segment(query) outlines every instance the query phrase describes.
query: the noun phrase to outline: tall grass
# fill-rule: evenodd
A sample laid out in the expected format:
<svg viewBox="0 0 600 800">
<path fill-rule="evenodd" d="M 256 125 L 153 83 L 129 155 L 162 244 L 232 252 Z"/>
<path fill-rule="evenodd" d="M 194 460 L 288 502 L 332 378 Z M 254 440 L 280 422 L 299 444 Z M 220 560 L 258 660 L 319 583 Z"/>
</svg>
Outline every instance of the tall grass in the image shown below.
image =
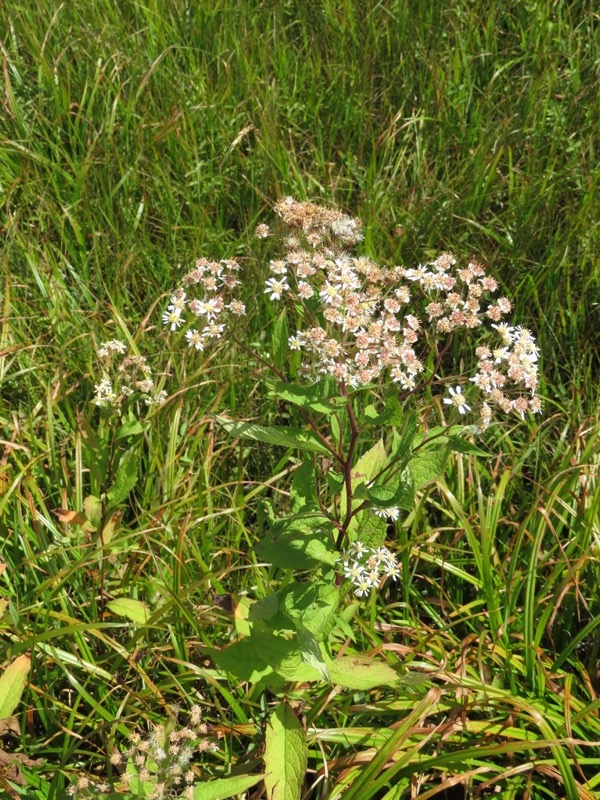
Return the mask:
<svg viewBox="0 0 600 800">
<path fill-rule="evenodd" d="M 202 651 L 230 638 L 229 593 L 263 596 L 276 576 L 258 563 L 252 547 L 266 522 L 264 502 L 284 493 L 290 467 L 286 454 L 224 441 L 211 420 L 217 410 L 251 418 L 272 412 L 259 387 L 261 365 L 227 341 L 213 357 L 190 362 L 181 351 L 168 355 L 159 317 L 167 294 L 198 255 L 246 257 L 255 247 L 246 234 L 283 193 L 333 203 L 364 219 L 366 252 L 407 265 L 445 248 L 478 254 L 516 302 L 515 314 L 536 331 L 541 347 L 545 417 L 540 424 L 491 431 L 489 464 L 458 454 L 440 484 L 428 490 L 409 519 L 394 532 L 405 564 L 402 585 L 361 612 L 356 645 L 411 669 L 406 694 L 310 692 L 304 699 L 311 740 L 307 797 L 377 798 L 486 797 L 499 785 L 505 797 L 594 798 L 600 790 L 599 676 L 600 572 L 598 375 L 600 371 L 597 126 L 599 71 L 597 8 L 590 2 L 330 2 L 113 2 L 94 0 L 84 4 L 16 0 L 1 10 L 0 200 L 3 208 L 0 439 L 0 561 L 0 597 L 9 601 L 0 621 L 0 662 L 30 651 L 35 659 L 18 738 L 5 745 L 46 763 L 26 768 L 28 787 L 10 789 L 24 797 L 59 799 L 78 770 L 106 774 L 110 749 L 143 721 L 159 718 L 168 704 L 198 699 L 200 693 L 222 748 L 213 763 L 214 774 L 258 758 L 267 697 L 214 668 Z M 105 591 L 148 600 L 155 611 L 143 632 L 100 616 L 98 544 L 62 521 L 56 509 L 80 510 L 89 491 L 91 450 L 82 423 L 96 382 L 95 344 L 113 335 L 129 341 L 162 368 L 170 400 L 156 413 L 140 447 L 144 478 L 134 490 L 111 544 Z M 261 347 L 271 312 L 262 299 L 262 272 L 251 266 L 244 280 L 248 341 Z"/>
</svg>

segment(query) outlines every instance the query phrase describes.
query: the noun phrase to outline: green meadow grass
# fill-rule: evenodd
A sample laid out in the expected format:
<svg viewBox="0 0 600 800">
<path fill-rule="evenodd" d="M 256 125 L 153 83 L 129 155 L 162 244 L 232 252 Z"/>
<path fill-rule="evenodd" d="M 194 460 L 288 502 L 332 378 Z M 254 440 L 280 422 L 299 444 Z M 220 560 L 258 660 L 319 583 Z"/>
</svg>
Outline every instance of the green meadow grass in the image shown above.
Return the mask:
<svg viewBox="0 0 600 800">
<path fill-rule="evenodd" d="M 483 2 L 232 2 L 49 2 L 16 0 L 1 9 L 0 200 L 2 204 L 0 371 L 0 562 L 0 597 L 9 601 L 0 623 L 0 666 L 27 652 L 34 664 L 20 713 L 21 736 L 3 739 L 5 748 L 45 762 L 24 768 L 28 786 L 0 786 L 7 796 L 59 800 L 79 773 L 109 774 L 108 755 L 131 731 L 163 716 L 166 704 L 201 702 L 221 749 L 207 764 L 206 776 L 260 764 L 262 727 L 271 698 L 215 669 L 201 648 L 226 643 L 232 634 L 227 594 L 262 597 L 279 576 L 258 562 L 252 548 L 266 525 L 262 502 L 280 499 L 289 483 L 289 453 L 231 442 L 214 426 L 214 412 L 259 419 L 278 414 L 261 388 L 262 365 L 229 340 L 195 359 L 166 335 L 160 320 L 169 293 L 197 256 L 240 257 L 248 312 L 244 340 L 261 349 L 272 322 L 252 228 L 270 219 L 272 202 L 286 194 L 335 205 L 365 221 L 365 251 L 383 263 L 411 265 L 443 249 L 480 257 L 515 303 L 515 318 L 539 336 L 544 407 L 541 420 L 492 428 L 485 442 L 490 460 L 459 455 L 395 533 L 404 568 L 401 584 L 362 606 L 351 646 L 423 675 L 403 692 L 331 692 L 331 687 L 300 691 L 311 750 L 305 798 L 449 800 L 492 796 L 496 785 L 505 798 L 600 797 L 600 496 L 598 192 L 598 13 L 594 3 L 535 0 L 519 3 Z M 170 400 L 156 412 L 138 451 L 143 476 L 128 500 L 104 575 L 106 592 L 145 600 L 155 609 L 148 627 L 138 630 L 103 615 L 98 596 L 99 558 L 95 543 L 59 519 L 55 509 L 82 510 L 93 452 L 81 426 L 98 380 L 94 346 L 112 336 L 131 342 L 159 371 Z M 409 717 L 433 685 L 442 691 L 416 718 Z"/>
</svg>

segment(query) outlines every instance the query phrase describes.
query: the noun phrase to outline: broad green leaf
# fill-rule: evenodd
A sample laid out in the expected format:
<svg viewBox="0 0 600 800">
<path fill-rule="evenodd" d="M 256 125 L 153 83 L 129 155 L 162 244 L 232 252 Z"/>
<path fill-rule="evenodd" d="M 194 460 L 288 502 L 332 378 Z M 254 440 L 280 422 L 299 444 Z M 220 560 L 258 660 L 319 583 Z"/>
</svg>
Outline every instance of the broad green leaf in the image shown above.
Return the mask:
<svg viewBox="0 0 600 800">
<path fill-rule="evenodd" d="M 225 800 L 234 796 L 238 796 L 265 778 L 264 774 L 253 774 L 251 775 L 240 775 L 194 784 L 194 800 Z"/>
<path fill-rule="evenodd" d="M 318 583 L 296 585 L 280 592 L 280 607 L 284 614 L 297 625 L 301 625 L 312 633 L 316 639 L 322 641 L 334 625 L 340 600 L 340 594 L 339 589 L 329 583 Z"/>
<path fill-rule="evenodd" d="M 442 442 L 430 446 L 422 451 L 410 461 L 408 466 L 412 474 L 414 482 L 414 489 L 416 491 L 435 480 L 442 474 L 447 457 L 449 453 L 449 449 L 446 443 Z"/>
<path fill-rule="evenodd" d="M 386 464 L 387 458 L 383 441 L 379 440 L 374 446 L 359 458 L 351 472 L 353 492 L 357 500 L 360 501 L 367 498 L 367 484 L 371 481 L 382 471 Z M 341 499 L 341 509 L 342 517 L 346 513 L 347 501 L 345 487 Z"/>
<path fill-rule="evenodd" d="M 31 665 L 31 659 L 25 655 L 21 655 L 16 658 L 4 671 L 0 677 L 0 719 L 11 717 L 19 702 L 23 693 Z"/>
<path fill-rule="evenodd" d="M 326 479 L 330 489 L 334 494 L 338 494 L 342 490 L 344 486 L 344 476 L 341 474 L 333 472 L 330 468 L 327 473 Z"/>
<path fill-rule="evenodd" d="M 288 346 L 289 331 L 288 327 L 286 310 L 284 309 L 275 322 L 272 335 L 272 357 L 275 368 L 281 372 L 284 370 Z"/>
<path fill-rule="evenodd" d="M 372 448 L 359 458 L 352 470 L 352 479 L 353 485 L 357 485 L 361 483 L 367 483 L 373 480 L 379 474 L 386 464 L 387 458 L 384 446 L 381 438 Z"/>
<path fill-rule="evenodd" d="M 407 510 L 411 510 L 414 503 L 414 483 L 411 471 L 407 467 L 399 474 L 395 473 L 389 477 L 383 485 L 375 485 L 366 491 L 368 498 L 376 508 L 383 508 L 397 507 Z"/>
<path fill-rule="evenodd" d="M 115 441 L 116 441 L 133 436 L 139 436 L 149 429 L 150 425 L 135 418 L 131 418 L 119 428 L 115 435 Z"/>
<path fill-rule="evenodd" d="M 145 625 L 150 615 L 150 613 L 146 605 L 141 601 L 129 598 L 120 598 L 108 602 L 107 606 L 112 612 L 118 616 L 123 616 L 129 619 L 139 625 Z"/>
<path fill-rule="evenodd" d="M 291 487 L 291 509 L 295 513 L 301 510 L 299 509 L 313 508 L 318 505 L 316 488 L 316 481 L 314 465 L 311 457 L 305 455 L 301 464 L 295 471 Z"/>
<path fill-rule="evenodd" d="M 268 684 L 280 685 L 286 680 L 298 682 L 314 681 L 319 679 L 319 673 L 314 667 L 303 662 L 301 649 L 295 631 L 277 631 L 271 628 L 264 622 L 257 622 L 252 625 L 250 636 L 238 640 L 219 651 L 211 648 L 203 649 L 220 668 L 245 681 L 252 683 L 263 681 Z"/>
<path fill-rule="evenodd" d="M 386 520 L 379 517 L 369 510 L 365 510 L 357 514 L 353 519 L 350 527 L 351 537 L 352 541 L 361 541 L 366 547 L 376 548 L 382 545 L 386 538 L 388 526 Z"/>
<path fill-rule="evenodd" d="M 398 683 L 400 677 L 392 668 L 383 662 L 375 659 L 361 656 L 343 656 L 330 661 L 328 665 L 332 682 L 350 689 L 363 690 L 368 690 L 377 686 L 392 686 Z"/>
<path fill-rule="evenodd" d="M 241 680 L 256 683 L 273 673 L 273 668 L 265 659 L 258 655 L 251 641 L 251 636 L 237 640 L 219 651 L 212 648 L 206 648 L 202 651 L 210 656 L 219 668 L 235 676 Z"/>
<path fill-rule="evenodd" d="M 310 385 L 301 385 L 281 381 L 267 380 L 266 384 L 269 389 L 269 395 L 301 407 L 325 414 L 332 414 L 348 401 L 335 392 L 331 397 L 328 393 L 331 387 L 323 382 Z"/>
<path fill-rule="evenodd" d="M 216 420 L 231 436 L 249 439 L 275 445 L 326 454 L 331 454 L 313 431 L 290 427 L 264 427 L 253 423 L 236 421 L 217 416 Z"/>
<path fill-rule="evenodd" d="M 310 531 L 295 529 L 291 529 L 281 532 L 275 530 L 270 532 L 257 544 L 255 549 L 260 558 L 278 567 L 299 570 L 311 569 L 321 563 L 332 565 L 336 563 L 339 555 L 329 532 L 325 531 Z"/>
<path fill-rule="evenodd" d="M 249 636 L 251 629 L 248 619 L 251 607 L 254 601 L 246 596 L 241 596 L 236 606 L 234 612 L 234 623 L 236 632 L 241 636 Z"/>
<path fill-rule="evenodd" d="M 267 623 L 257 623 L 253 627 L 250 639 L 255 650 L 272 668 L 277 675 L 286 680 L 297 682 L 315 681 L 319 679 L 319 672 L 311 665 L 304 662 L 302 658 L 302 652 L 295 630 L 292 636 L 287 630 L 280 631 L 275 629 Z"/>
<path fill-rule="evenodd" d="M 311 631 L 300 625 L 298 629 L 298 641 L 300 648 L 302 661 L 316 669 L 323 681 L 330 682 L 330 675 L 326 660 L 321 646 Z"/>
<path fill-rule="evenodd" d="M 98 497 L 91 495 L 84 498 L 83 505 L 85 514 L 90 523 L 94 526 L 94 529 L 98 529 L 100 526 L 102 518 L 102 502 Z"/>
<path fill-rule="evenodd" d="M 279 597 L 277 592 L 273 592 L 254 602 L 249 610 L 248 621 L 251 623 L 261 620 L 271 620 L 275 617 L 279 610 Z"/>
<path fill-rule="evenodd" d="M 406 414 L 401 434 L 394 433 L 391 460 L 399 460 L 407 458 L 415 440 L 417 425 L 417 415 L 415 411 L 411 411 Z"/>
<path fill-rule="evenodd" d="M 300 800 L 308 762 L 308 750 L 304 729 L 288 704 L 283 702 L 272 713 L 267 724 L 264 759 L 266 772 L 265 779 L 268 800 Z"/>
<path fill-rule="evenodd" d="M 395 396 L 390 395 L 386 398 L 385 407 L 385 411 L 378 413 L 374 405 L 369 405 L 364 409 L 362 419 L 366 424 L 379 425 L 400 426 L 404 420 L 404 413 L 400 404 Z"/>
<path fill-rule="evenodd" d="M 136 483 L 138 478 L 136 454 L 134 450 L 130 450 L 123 455 L 118 466 L 114 482 L 108 492 L 108 498 L 112 505 L 117 505 L 126 499 Z"/>
<path fill-rule="evenodd" d="M 466 454 L 472 454 L 486 458 L 490 457 L 491 454 L 481 449 L 474 444 L 458 436 L 449 436 L 447 438 L 449 450 Z"/>
</svg>

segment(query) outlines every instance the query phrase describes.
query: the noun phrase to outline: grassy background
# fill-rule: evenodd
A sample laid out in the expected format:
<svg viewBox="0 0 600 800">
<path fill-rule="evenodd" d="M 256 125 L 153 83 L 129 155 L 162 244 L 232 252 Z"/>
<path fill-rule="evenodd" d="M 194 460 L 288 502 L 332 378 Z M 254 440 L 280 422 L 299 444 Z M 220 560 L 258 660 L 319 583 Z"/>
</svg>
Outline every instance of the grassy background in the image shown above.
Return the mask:
<svg viewBox="0 0 600 800">
<path fill-rule="evenodd" d="M 61 798 L 71 775 L 80 768 L 106 770 L 106 748 L 140 719 L 160 713 L 161 703 L 195 696 L 200 677 L 214 723 L 221 726 L 223 763 L 246 763 L 259 745 L 264 698 L 206 666 L 197 645 L 226 641 L 230 619 L 211 599 L 210 591 L 244 590 L 259 596 L 273 577 L 255 566 L 256 502 L 273 491 L 265 479 L 288 469 L 285 456 L 239 449 L 213 430 L 211 411 L 260 415 L 265 408 L 254 365 L 226 343 L 212 360 L 190 364 L 179 351 L 170 356 L 159 314 L 185 268 L 199 255 L 247 258 L 248 338 L 260 343 L 272 312 L 255 289 L 265 270 L 256 267 L 251 230 L 283 193 L 334 204 L 365 220 L 365 250 L 383 262 L 412 264 L 444 248 L 481 257 L 515 303 L 515 319 L 535 329 L 541 346 L 545 415 L 541 422 L 494 432 L 489 443 L 499 458 L 480 467 L 462 456 L 397 534 L 407 567 L 402 589 L 365 612 L 362 649 L 400 640 L 410 661 L 427 650 L 453 674 L 476 682 L 462 709 L 469 724 L 428 755 L 427 767 L 411 756 L 386 788 L 362 797 L 408 798 L 412 776 L 424 775 L 418 791 L 450 798 L 467 796 L 443 782 L 492 760 L 503 771 L 522 766 L 500 784 L 510 797 L 590 796 L 598 789 L 599 749 L 574 745 L 532 750 L 522 744 L 527 735 L 598 741 L 598 652 L 599 602 L 598 377 L 600 370 L 598 234 L 598 15 L 593 2 L 465 2 L 225 2 L 17 2 L 0 10 L 2 61 L 0 132 L 3 304 L 0 356 L 2 451 L 0 456 L 2 560 L 9 565 L 0 585 L 11 606 L 0 624 L 0 660 L 31 650 L 36 656 L 20 747 L 47 762 L 29 778 L 40 782 L 34 797 Z M 91 455 L 76 422 L 94 392 L 94 343 L 112 335 L 130 336 L 163 372 L 171 398 L 140 449 L 146 480 L 136 487 L 125 514 L 109 588 L 149 599 L 157 592 L 167 598 L 145 643 L 115 626 L 101 628 L 95 596 L 97 556 L 89 544 L 66 532 L 51 510 L 83 507 Z M 318 742 L 332 759 L 366 747 L 399 718 L 404 700 L 391 696 L 326 698 L 313 696 L 307 717 L 316 727 L 312 768 L 323 766 Z M 334 797 L 334 779 L 316 785 L 313 797 Z M 482 719 L 514 734 L 481 734 Z M 550 733 L 537 728 L 535 713 L 549 719 Z M 138 663 L 130 655 L 142 644 L 150 650 Z M 484 713 L 478 705 L 484 683 L 490 699 Z M 447 697 L 449 719 L 458 712 Z"/>
</svg>

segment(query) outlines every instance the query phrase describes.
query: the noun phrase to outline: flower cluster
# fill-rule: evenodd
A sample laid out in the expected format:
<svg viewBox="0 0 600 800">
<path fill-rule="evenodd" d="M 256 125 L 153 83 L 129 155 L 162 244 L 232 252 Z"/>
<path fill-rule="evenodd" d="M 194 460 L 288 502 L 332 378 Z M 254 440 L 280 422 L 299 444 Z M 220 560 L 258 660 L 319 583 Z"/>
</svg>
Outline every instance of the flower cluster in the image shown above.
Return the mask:
<svg viewBox="0 0 600 800">
<path fill-rule="evenodd" d="M 493 407 L 523 415 L 527 411 L 540 411 L 540 401 L 535 395 L 538 383 L 537 368 L 538 350 L 531 332 L 500 322 L 512 309 L 508 298 L 489 299 L 497 291 L 498 285 L 474 259 L 461 266 L 450 252 L 410 270 L 401 266 L 381 267 L 367 257 L 354 257 L 346 251 L 362 238 L 360 221 L 338 212 L 287 197 L 274 206 L 277 214 L 292 233 L 284 238 L 284 256 L 270 262 L 271 277 L 266 280 L 265 292 L 273 302 L 289 297 L 301 311 L 305 325 L 289 339 L 289 348 L 304 352 L 301 376 L 315 380 L 330 374 L 340 383 L 353 388 L 372 383 L 387 374 L 404 390 L 413 391 L 428 359 L 428 347 L 441 359 L 436 341 L 456 331 L 478 329 L 489 338 L 476 352 L 478 361 L 471 394 L 475 394 L 480 429 L 488 426 Z M 464 413 L 471 409 L 459 386 L 444 401 Z M 255 231 L 261 239 L 271 234 L 263 224 Z"/>
<path fill-rule="evenodd" d="M 166 398 L 166 392 L 157 390 L 151 375 L 151 370 L 144 357 L 135 355 L 127 355 L 127 346 L 121 341 L 114 339 L 102 344 L 97 354 L 101 363 L 102 375 L 99 383 L 95 385 L 94 403 L 101 407 L 120 408 L 126 399 L 138 395 L 147 405 L 162 404 Z"/>
<path fill-rule="evenodd" d="M 355 541 L 342 557 L 343 563 L 343 572 L 345 577 L 350 580 L 355 589 L 356 596 L 361 597 L 367 594 L 374 588 L 378 586 L 382 580 L 389 578 L 396 580 L 401 572 L 395 555 L 387 547 L 371 548 L 364 546 L 360 541 Z"/>
<path fill-rule="evenodd" d="M 85 776 L 80 777 L 75 785 L 69 788 L 68 793 L 81 799 L 109 793 L 115 790 L 131 791 L 135 796 L 142 795 L 153 800 L 168 800 L 175 798 L 193 800 L 196 771 L 192 763 L 195 753 L 203 753 L 217 750 L 216 744 L 206 739 L 208 727 L 202 720 L 201 706 L 196 705 L 191 708 L 188 727 L 177 728 L 172 719 L 165 725 L 156 725 L 145 738 L 135 731 L 130 737 L 131 747 L 123 753 L 115 751 L 109 759 L 115 768 L 125 768 L 119 779 L 119 786 L 113 788 L 105 781 L 98 783 Z"/>
<path fill-rule="evenodd" d="M 163 315 L 163 322 L 172 331 L 176 330 L 186 322 L 185 312 L 190 312 L 193 317 L 197 318 L 196 327 L 189 327 L 185 334 L 189 347 L 202 351 L 212 341 L 222 336 L 228 315 L 238 316 L 246 314 L 244 303 L 231 298 L 231 293 L 240 283 L 236 275 L 240 268 L 235 260 L 210 261 L 204 257 L 195 261 L 195 268 L 184 277 L 182 286 L 172 296 L 166 311 Z M 201 287 L 201 296 L 188 297 L 188 291 L 193 291 L 193 287 Z"/>
</svg>

